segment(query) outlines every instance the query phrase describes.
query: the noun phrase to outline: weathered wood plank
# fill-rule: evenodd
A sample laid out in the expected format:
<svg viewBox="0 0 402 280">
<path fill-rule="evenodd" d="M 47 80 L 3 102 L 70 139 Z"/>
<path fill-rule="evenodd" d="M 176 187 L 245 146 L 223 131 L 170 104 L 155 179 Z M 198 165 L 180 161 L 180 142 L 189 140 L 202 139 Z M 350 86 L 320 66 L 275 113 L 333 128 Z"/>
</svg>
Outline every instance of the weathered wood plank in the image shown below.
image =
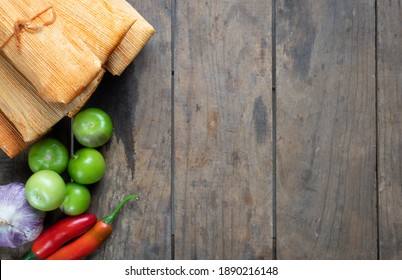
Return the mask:
<svg viewBox="0 0 402 280">
<path fill-rule="evenodd" d="M 402 259 L 402 139 L 402 21 L 402 5 L 401 1 L 377 1 L 378 9 L 378 122 L 378 149 L 379 209 L 380 259 Z"/>
<path fill-rule="evenodd" d="M 375 51 L 375 12 L 374 1 L 360 0 L 293 1 L 279 0 L 277 10 L 277 191 L 277 254 L 279 259 L 375 259 L 377 255 L 376 176 Z"/>
<path fill-rule="evenodd" d="M 110 212 L 125 195 L 137 192 L 143 200 L 130 203 L 123 209 L 115 225 L 115 231 L 105 245 L 90 258 L 95 259 L 171 259 L 171 219 L 170 146 L 171 80 L 171 10 L 170 1 L 155 0 L 139 1 L 130 1 L 139 13 L 151 23 L 157 31 L 139 55 L 120 77 L 107 75 L 88 105 L 101 107 L 110 114 L 114 120 L 114 134 L 110 143 L 101 149 L 107 164 L 107 172 L 101 182 L 93 187 L 93 201 L 91 209 L 101 217 Z"/>
<path fill-rule="evenodd" d="M 272 209 L 271 196 L 271 44 L 271 2 L 264 0 L 238 1 L 179 1 L 176 8 L 177 19 L 174 46 L 174 107 L 175 167 L 174 171 L 175 255 L 176 259 L 271 259 L 271 246 Z"/>
</svg>

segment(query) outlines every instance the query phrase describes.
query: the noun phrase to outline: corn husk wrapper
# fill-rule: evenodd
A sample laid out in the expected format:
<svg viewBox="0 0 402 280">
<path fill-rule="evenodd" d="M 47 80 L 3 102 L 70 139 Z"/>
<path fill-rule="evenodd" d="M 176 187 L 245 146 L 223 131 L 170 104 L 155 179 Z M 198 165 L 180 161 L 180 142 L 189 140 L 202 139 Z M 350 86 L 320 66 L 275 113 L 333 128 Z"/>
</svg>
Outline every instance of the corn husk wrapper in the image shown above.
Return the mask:
<svg viewBox="0 0 402 280">
<path fill-rule="evenodd" d="M 33 87 L 17 72 L 7 72 L 9 65 L 3 63 L 0 57 L 0 96 L 2 96 L 0 104 L 0 109 L 3 117 L 0 121 L 0 131 L 4 131 L 0 136 L 0 148 L 11 158 L 21 152 L 33 142 L 41 137 L 45 134 L 58 122 L 65 116 L 72 117 L 83 107 L 99 85 L 105 72 L 103 69 L 82 93 L 69 104 L 55 103 L 46 102 L 37 97 L 37 93 L 35 93 Z M 4 90 L 16 90 L 16 92 L 4 92 Z M 7 88 L 3 86 L 6 81 L 8 86 Z M 1 74 L 8 73 L 5 75 Z"/>
<path fill-rule="evenodd" d="M 4 114 L 0 110 L 0 148 L 11 158 L 18 154 L 28 147 L 31 144 L 24 142 L 21 136 L 16 129 L 10 122 Z"/>
<path fill-rule="evenodd" d="M 110 56 L 107 62 L 106 66 L 108 71 L 114 75 L 120 75 L 134 59 L 144 47 L 149 40 L 155 32 L 155 30 L 152 25 L 143 18 L 127 1 L 123 0 L 110 0 L 111 4 L 115 7 L 127 11 L 133 17 L 137 20 L 136 21 L 127 33 L 121 42 Z"/>
<path fill-rule="evenodd" d="M 50 0 L 51 6 L 44 0 L 29 1 L 25 0 L 1 0 L 0 15 L 0 148 L 11 158 L 17 155 L 49 131 L 53 125 L 66 116 L 73 117 L 86 103 L 99 84 L 105 72 L 100 66 L 106 62 L 105 66 L 113 75 L 120 75 L 145 45 L 155 31 L 151 25 L 128 3 L 124 0 L 87 0 L 81 1 L 63 0 Z M 47 76 L 43 77 L 43 69 L 54 75 L 59 67 L 54 65 L 61 53 L 65 64 L 78 63 L 79 67 L 86 63 L 85 57 L 99 66 L 98 72 L 94 71 L 95 78 L 91 79 L 85 66 L 81 70 L 79 77 L 72 78 L 70 74 L 64 67 L 62 76 L 70 77 L 75 91 L 72 96 L 60 91 L 63 80 L 53 79 L 51 83 L 60 95 L 51 95 L 52 87 L 46 89 L 45 82 Z M 19 41 L 17 40 L 13 26 L 17 19 L 33 19 L 29 27 L 40 26 L 39 30 L 32 32 L 21 28 Z M 29 61 L 25 66 L 23 62 L 26 58 L 39 59 L 48 59 L 50 69 Z M 73 47 L 84 56 L 76 59 L 65 58 L 72 54 L 62 46 Z M 59 48 L 59 52 L 53 52 L 54 57 L 50 54 L 46 40 L 56 40 L 54 48 Z M 54 16 L 53 11 L 58 15 L 55 22 L 45 26 Z M 118 26 L 110 26 L 111 18 L 113 22 Z M 74 84 L 80 77 L 83 82 Z M 45 6 L 48 10 L 42 13 Z M 22 60 L 13 61 L 18 57 Z M 40 45 L 42 48 L 35 52 Z M 20 67 L 27 67 L 30 71 L 25 69 Z M 107 37 L 113 38 L 108 41 Z M 87 74 L 85 78 L 82 73 Z M 83 39 L 78 39 L 77 35 Z"/>
<path fill-rule="evenodd" d="M 33 140 L 45 132 L 55 123 L 52 120 L 59 118 L 54 114 L 53 110 L 49 110 L 49 105 L 40 98 L 35 88 L 9 63 L 2 57 L 0 57 L 0 109 L 3 113 L 23 137 L 24 141 L 28 142 Z"/>
<path fill-rule="evenodd" d="M 75 99 L 74 99 L 72 103 L 67 106 L 64 106 L 64 104 L 56 104 L 54 105 L 58 107 L 58 111 L 62 113 L 64 117 L 65 116 L 72 118 L 78 113 L 87 102 L 96 90 L 100 83 L 106 71 L 105 69 L 102 69 L 100 73 L 98 75 L 81 94 Z"/>
<path fill-rule="evenodd" d="M 110 1 L 106 0 L 101 1 L 97 0 L 50 0 L 57 12 L 69 26 L 73 29 L 75 33 L 80 35 L 80 37 L 100 60 L 104 64 L 110 55 L 121 41 L 127 32 L 135 22 L 135 18 L 128 12 L 115 6 L 110 4 Z"/>
<path fill-rule="evenodd" d="M 36 89 L 42 99 L 53 102 L 69 103 L 78 96 L 101 71 L 101 62 L 84 42 L 77 37 L 73 32 L 65 28 L 62 18 L 55 14 L 49 3 L 44 1 L 20 0 L 2 0 L 0 8 L 0 34 L 3 35 L 0 40 L 1 53 L 17 70 L 21 72 Z M 15 26 L 16 22 L 25 20 L 25 27 L 21 28 L 18 37 Z"/>
</svg>

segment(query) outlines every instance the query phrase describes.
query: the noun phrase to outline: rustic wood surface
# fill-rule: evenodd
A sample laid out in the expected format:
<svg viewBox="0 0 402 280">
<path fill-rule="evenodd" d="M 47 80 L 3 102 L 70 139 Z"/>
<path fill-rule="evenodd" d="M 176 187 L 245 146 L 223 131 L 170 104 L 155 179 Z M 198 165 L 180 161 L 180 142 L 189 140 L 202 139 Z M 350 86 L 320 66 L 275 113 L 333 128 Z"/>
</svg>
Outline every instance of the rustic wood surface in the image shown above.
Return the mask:
<svg viewBox="0 0 402 280">
<path fill-rule="evenodd" d="M 378 178 L 379 200 L 379 238 L 380 242 L 379 247 L 380 258 L 387 259 L 402 259 L 402 150 L 402 14 L 401 1 L 378 1 L 378 110 Z"/>
<path fill-rule="evenodd" d="M 375 10 L 374 1 L 278 1 L 277 15 L 277 125 L 277 250 L 279 259 L 308 259 L 312 258 L 345 259 L 373 259 L 377 257 L 376 174 L 376 102 L 375 79 Z"/>
<path fill-rule="evenodd" d="M 138 193 L 143 199 L 125 205 L 115 224 L 113 234 L 89 259 L 402 259 L 402 118 L 402 72 L 401 49 L 402 3 L 398 0 L 332 0 L 318 1 L 258 0 L 242 1 L 128 0 L 157 29 L 155 34 L 139 55 L 120 77 L 106 76 L 87 106 L 96 106 L 108 112 L 114 120 L 114 134 L 110 142 L 100 149 L 105 157 L 108 168 L 105 177 L 98 183 L 91 186 L 92 200 L 90 211 L 102 218 L 128 193 Z M 0 185 L 13 181 L 26 181 L 30 174 L 26 151 L 11 160 L 4 153 L 0 154 Z M 80 148 L 76 142 L 71 143 L 70 120 L 64 118 L 49 135 L 60 139 L 73 150 Z M 0 259 L 20 259 L 29 248 L 28 244 L 16 249 L 0 248 Z M 47 213 L 46 227 L 63 216 L 59 211 Z"/>
<path fill-rule="evenodd" d="M 270 1 L 263 0 L 241 1 L 176 1 L 176 18 L 174 48 L 174 141 L 175 154 L 174 179 L 175 255 L 176 259 L 230 259 L 271 258 L 272 197 L 271 122 L 271 7 Z"/>
</svg>

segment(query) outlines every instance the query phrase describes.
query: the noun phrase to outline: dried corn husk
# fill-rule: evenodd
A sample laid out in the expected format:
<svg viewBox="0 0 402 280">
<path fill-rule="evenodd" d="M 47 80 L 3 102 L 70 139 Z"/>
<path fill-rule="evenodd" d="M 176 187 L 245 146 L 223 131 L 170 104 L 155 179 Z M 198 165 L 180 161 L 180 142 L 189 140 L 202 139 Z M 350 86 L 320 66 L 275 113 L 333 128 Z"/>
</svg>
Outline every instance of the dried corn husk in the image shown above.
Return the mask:
<svg viewBox="0 0 402 280">
<path fill-rule="evenodd" d="M 96 90 L 100 83 L 106 71 L 103 68 L 100 73 L 98 75 L 81 94 L 69 104 L 65 107 L 63 103 L 54 105 L 60 107 L 57 109 L 63 113 L 63 115 L 67 115 L 68 117 L 73 118 L 79 111 L 85 105 L 92 95 Z"/>
<path fill-rule="evenodd" d="M 32 85 L 4 59 L 0 57 L 0 109 L 17 130 L 25 142 L 31 142 L 40 137 L 65 116 L 68 115 L 71 117 L 83 106 L 98 86 L 105 71 L 103 69 L 98 75 L 84 91 L 69 104 L 46 102 L 40 98 Z"/>
<path fill-rule="evenodd" d="M 25 141 L 27 142 L 31 141 L 47 131 L 54 123 L 53 121 L 59 117 L 54 114 L 53 110 L 49 110 L 49 105 L 39 97 L 35 88 L 9 63 L 2 57 L 0 57 L 0 109 L 7 118 L 20 133 Z"/>
<path fill-rule="evenodd" d="M 143 18 L 127 1 L 123 0 L 110 0 L 111 4 L 115 7 L 126 11 L 131 14 L 131 16 L 137 19 L 136 21 L 127 33 L 121 42 L 110 56 L 107 62 L 107 67 L 108 71 L 115 75 L 120 75 L 134 59 L 139 53 L 143 48 L 155 32 L 155 30 L 152 25 Z"/>
<path fill-rule="evenodd" d="M 22 137 L 1 111 L 0 112 L 0 148 L 11 158 L 12 158 L 27 148 L 30 144 L 23 141 Z"/>
<path fill-rule="evenodd" d="M 21 133 L 5 115 L 0 109 L 0 147 L 11 159 L 26 149 L 32 143 L 41 137 L 50 130 L 52 126 L 62 119 L 64 116 L 72 117 L 82 108 L 94 92 L 99 84 L 106 70 L 102 70 L 86 89 L 75 99 L 70 104 L 52 103 L 35 104 L 38 106 L 48 106 L 47 110 L 43 112 L 42 118 L 40 116 L 26 123 L 27 126 L 31 126 L 36 122 L 40 122 L 44 121 L 43 119 L 50 119 L 45 121 L 53 123 L 48 127 L 38 125 L 43 128 L 43 132 L 35 134 L 36 136 L 30 141 L 25 141 Z M 52 114 L 53 118 L 48 117 Z M 30 107 L 34 107 L 32 103 Z M 25 128 L 29 130 L 33 128 Z"/>
<path fill-rule="evenodd" d="M 2 0 L 0 8 L 0 34 L 3 35 L 0 40 L 1 54 L 18 69 L 36 89 L 42 99 L 52 102 L 69 103 L 79 95 L 99 73 L 101 69 L 101 62 L 84 42 L 77 37 L 74 33 L 64 26 L 62 18 L 58 17 L 51 5 L 43 0 Z M 15 27 L 15 23 L 19 23 L 19 27 Z"/>
<path fill-rule="evenodd" d="M 104 64 L 112 52 L 117 46 L 136 20 L 126 11 L 115 7 L 105 0 L 101 1 L 97 0 L 51 0 L 58 15 L 60 15 L 69 27 L 73 28 L 75 33 L 80 35 L 80 37 L 89 47 L 100 60 Z"/>
</svg>

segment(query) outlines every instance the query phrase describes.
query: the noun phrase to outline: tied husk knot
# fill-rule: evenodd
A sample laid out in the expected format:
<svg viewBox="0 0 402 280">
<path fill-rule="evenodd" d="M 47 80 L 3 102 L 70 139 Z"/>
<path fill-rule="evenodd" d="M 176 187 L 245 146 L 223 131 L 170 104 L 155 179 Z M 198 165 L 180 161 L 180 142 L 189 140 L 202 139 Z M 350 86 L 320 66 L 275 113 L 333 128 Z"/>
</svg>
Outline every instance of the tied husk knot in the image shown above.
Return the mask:
<svg viewBox="0 0 402 280">
<path fill-rule="evenodd" d="M 18 49 L 21 49 L 21 35 L 24 30 L 30 33 L 34 33 L 38 32 L 43 29 L 43 28 L 52 24 L 56 21 L 57 17 L 57 15 L 55 11 L 52 6 L 50 6 L 36 14 L 35 16 L 30 19 L 26 20 L 22 19 L 18 19 L 15 21 L 14 28 L 14 32 L 6 41 L 1 48 L 2 49 L 11 39 L 15 35 L 16 39 Z M 52 12 L 52 18 L 40 24 L 33 24 L 33 21 L 42 15 L 49 11 L 50 9 Z"/>
</svg>

